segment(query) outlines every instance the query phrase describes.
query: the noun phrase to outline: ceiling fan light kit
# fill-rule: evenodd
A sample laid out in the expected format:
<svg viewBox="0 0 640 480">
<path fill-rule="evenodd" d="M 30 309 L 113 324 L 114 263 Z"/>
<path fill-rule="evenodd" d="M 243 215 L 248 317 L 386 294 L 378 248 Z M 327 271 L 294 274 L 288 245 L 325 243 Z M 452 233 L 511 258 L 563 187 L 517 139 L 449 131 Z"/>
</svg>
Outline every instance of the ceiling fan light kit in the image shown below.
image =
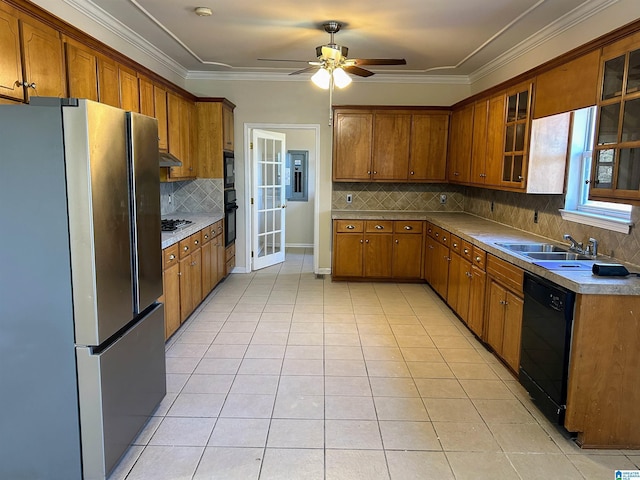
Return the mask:
<svg viewBox="0 0 640 480">
<path fill-rule="evenodd" d="M 212 15 L 212 11 L 210 8 L 206 7 L 196 7 L 194 10 L 195 14 L 202 17 L 210 16 Z"/>
</svg>

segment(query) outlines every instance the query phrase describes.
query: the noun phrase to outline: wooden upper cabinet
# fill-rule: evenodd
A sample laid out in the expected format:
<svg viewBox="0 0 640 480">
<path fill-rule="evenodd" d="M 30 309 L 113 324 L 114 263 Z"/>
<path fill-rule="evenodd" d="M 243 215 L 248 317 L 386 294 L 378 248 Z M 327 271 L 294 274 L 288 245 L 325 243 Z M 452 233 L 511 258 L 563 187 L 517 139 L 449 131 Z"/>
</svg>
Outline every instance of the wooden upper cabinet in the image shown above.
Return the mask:
<svg viewBox="0 0 640 480">
<path fill-rule="evenodd" d="M 197 168 L 192 164 L 193 156 L 191 152 L 193 145 L 191 138 L 192 132 L 192 120 L 195 116 L 195 107 L 193 103 L 173 93 L 169 92 L 167 96 L 168 128 L 168 151 L 182 162 L 182 167 L 170 167 L 169 172 L 168 179 L 177 179 L 192 178 L 196 176 Z"/>
<path fill-rule="evenodd" d="M 597 49 L 584 55 L 537 76 L 536 83 L 536 91 L 533 118 L 538 118 L 588 107 L 596 104 L 598 87 L 598 75 L 601 50 Z"/>
<path fill-rule="evenodd" d="M 451 115 L 448 156 L 448 172 L 447 177 L 449 182 L 456 183 L 465 183 L 469 181 L 470 166 L 471 158 L 471 150 L 474 122 L 474 105 L 471 104 L 459 109 L 454 110 Z"/>
<path fill-rule="evenodd" d="M 119 74 L 118 67 L 115 61 L 99 55 L 98 60 L 98 97 L 100 102 L 106 104 L 117 107 L 120 107 L 120 95 Z"/>
<path fill-rule="evenodd" d="M 65 72 L 61 37 L 59 32 L 29 17 L 25 17 L 21 21 L 21 32 L 23 55 L 24 81 L 27 85 L 25 89 L 27 100 L 32 96 L 66 97 Z"/>
<path fill-rule="evenodd" d="M 229 151 L 234 151 L 234 119 L 233 108 L 225 103 L 222 103 L 222 125 L 223 145 L 223 149 Z"/>
<path fill-rule="evenodd" d="M 127 111 L 140 112 L 140 104 L 138 78 L 135 71 L 130 70 L 118 64 L 119 76 L 120 102 L 121 108 Z"/>
<path fill-rule="evenodd" d="M 159 150 L 168 151 L 168 126 L 167 103 L 167 93 L 165 89 L 155 85 L 153 87 L 155 117 L 158 121 Z"/>
<path fill-rule="evenodd" d="M 65 44 L 66 60 L 67 84 L 69 96 L 75 98 L 86 98 L 94 101 L 98 101 L 98 90 L 97 59 L 96 54 L 87 47 L 67 39 Z"/>
<path fill-rule="evenodd" d="M 531 103 L 533 92 L 533 85 L 530 81 L 511 88 L 506 92 L 506 106 L 504 152 L 500 182 L 503 187 L 525 190 L 529 147 L 529 138 L 531 126 Z"/>
<path fill-rule="evenodd" d="M 391 113 L 375 113 L 374 120 L 373 163 L 372 180 L 407 180 L 409 156 L 409 143 L 411 128 L 411 115 Z"/>
<path fill-rule="evenodd" d="M 442 182 L 446 181 L 446 168 L 449 121 L 449 112 L 428 114 L 415 114 L 411 116 L 411 135 L 408 180 L 413 181 L 435 181 Z"/>
<path fill-rule="evenodd" d="M 487 129 L 489 105 L 489 99 L 477 100 L 474 105 L 473 124 L 471 155 L 471 164 L 469 181 L 473 184 L 478 184 L 482 185 L 486 183 L 487 173 Z"/>
<path fill-rule="evenodd" d="M 499 186 L 502 172 L 503 157 L 505 145 L 505 140 L 504 136 L 505 128 L 505 93 L 500 93 L 490 98 L 488 102 L 487 125 L 487 147 L 485 163 L 485 174 L 484 181 L 486 186 Z"/>
<path fill-rule="evenodd" d="M 155 117 L 154 94 L 154 86 L 152 82 L 146 78 L 142 76 L 138 78 L 139 94 L 139 101 L 140 113 L 148 116 Z"/>
<path fill-rule="evenodd" d="M 357 110 L 353 111 L 336 111 L 334 118 L 333 136 L 333 181 L 354 181 L 371 180 L 371 167 L 373 140 L 373 115 L 371 111 Z"/>
<path fill-rule="evenodd" d="M 24 88 L 22 85 L 23 78 L 22 73 L 22 61 L 20 45 L 20 38 L 19 25 L 17 17 L 0 9 L 0 96 L 3 96 L 20 101 L 24 100 Z"/>
</svg>

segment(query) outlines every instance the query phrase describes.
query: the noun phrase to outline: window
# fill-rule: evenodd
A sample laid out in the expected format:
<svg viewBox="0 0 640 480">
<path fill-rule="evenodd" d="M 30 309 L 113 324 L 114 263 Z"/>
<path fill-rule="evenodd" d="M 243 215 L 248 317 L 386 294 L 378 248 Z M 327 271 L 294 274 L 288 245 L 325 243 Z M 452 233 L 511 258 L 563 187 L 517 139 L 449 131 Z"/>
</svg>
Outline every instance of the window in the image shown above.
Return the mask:
<svg viewBox="0 0 640 480">
<path fill-rule="evenodd" d="M 592 160 L 592 149 L 595 131 L 596 106 L 574 111 L 573 126 L 568 168 L 567 194 L 565 200 L 565 207 L 561 212 L 563 219 L 628 234 L 631 223 L 631 205 L 588 200 L 589 184 Z M 601 157 L 599 166 L 603 166 L 603 162 Z"/>
</svg>

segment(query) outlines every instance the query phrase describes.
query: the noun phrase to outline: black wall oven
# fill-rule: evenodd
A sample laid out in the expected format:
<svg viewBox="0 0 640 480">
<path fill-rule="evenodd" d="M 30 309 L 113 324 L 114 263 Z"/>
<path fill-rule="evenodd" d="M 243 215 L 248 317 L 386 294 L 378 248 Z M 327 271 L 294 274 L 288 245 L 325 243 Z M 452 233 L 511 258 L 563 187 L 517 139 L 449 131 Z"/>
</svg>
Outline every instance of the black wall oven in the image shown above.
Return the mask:
<svg viewBox="0 0 640 480">
<path fill-rule="evenodd" d="M 225 246 L 227 246 L 234 242 L 236 237 L 236 212 L 238 208 L 235 189 L 224 190 L 224 216 Z"/>
<path fill-rule="evenodd" d="M 234 153 L 232 152 L 224 151 L 223 155 L 224 157 L 224 188 L 226 189 L 234 187 L 235 181 L 235 174 Z"/>
</svg>

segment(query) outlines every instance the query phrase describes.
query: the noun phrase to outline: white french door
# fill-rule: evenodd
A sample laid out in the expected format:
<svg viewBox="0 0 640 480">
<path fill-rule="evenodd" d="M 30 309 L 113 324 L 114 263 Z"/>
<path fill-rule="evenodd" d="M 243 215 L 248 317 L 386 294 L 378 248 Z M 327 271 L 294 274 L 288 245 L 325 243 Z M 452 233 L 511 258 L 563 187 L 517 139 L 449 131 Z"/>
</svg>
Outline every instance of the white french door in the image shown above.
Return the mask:
<svg viewBox="0 0 640 480">
<path fill-rule="evenodd" d="M 285 134 L 255 129 L 252 132 L 252 178 L 253 182 L 252 195 L 252 238 L 253 270 L 264 268 L 284 261 L 285 257 L 285 182 L 284 174 L 286 154 L 285 142 L 286 138 Z"/>
</svg>

